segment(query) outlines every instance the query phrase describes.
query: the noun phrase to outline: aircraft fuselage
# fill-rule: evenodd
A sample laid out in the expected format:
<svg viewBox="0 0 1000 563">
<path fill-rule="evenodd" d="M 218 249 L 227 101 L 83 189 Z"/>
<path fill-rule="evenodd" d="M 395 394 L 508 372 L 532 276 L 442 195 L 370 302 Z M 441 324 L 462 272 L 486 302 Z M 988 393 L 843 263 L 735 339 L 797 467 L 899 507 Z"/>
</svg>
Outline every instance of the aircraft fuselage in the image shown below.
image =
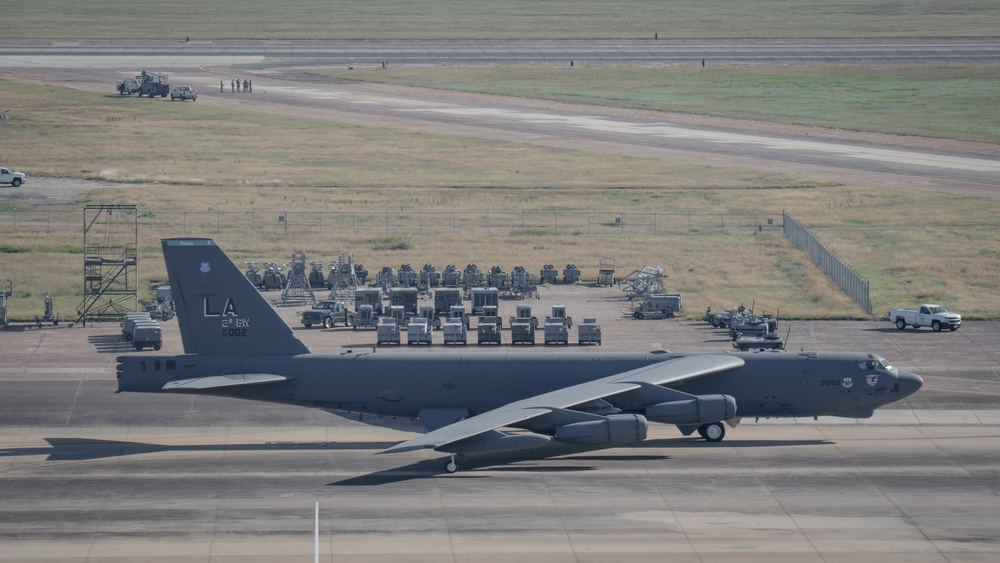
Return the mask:
<svg viewBox="0 0 1000 563">
<path fill-rule="evenodd" d="M 515 401 L 660 362 L 694 354 L 652 353 L 500 353 L 462 354 L 384 353 L 358 354 L 305 354 L 289 356 L 250 356 L 242 358 L 199 355 L 119 357 L 119 391 L 195 393 L 395 417 L 416 418 L 422 409 L 464 408 L 473 416 Z M 920 388 L 918 376 L 894 369 L 879 356 L 865 353 L 795 352 L 725 353 L 746 359 L 744 366 L 673 385 L 675 390 L 694 395 L 723 394 L 735 397 L 739 417 L 869 416 L 876 407 L 901 399 Z M 163 390 L 168 383 L 220 375 L 267 374 L 288 378 L 282 381 L 202 389 L 178 388 Z M 604 399 L 623 412 L 641 412 L 646 405 L 638 393 L 628 392 Z"/>
</svg>

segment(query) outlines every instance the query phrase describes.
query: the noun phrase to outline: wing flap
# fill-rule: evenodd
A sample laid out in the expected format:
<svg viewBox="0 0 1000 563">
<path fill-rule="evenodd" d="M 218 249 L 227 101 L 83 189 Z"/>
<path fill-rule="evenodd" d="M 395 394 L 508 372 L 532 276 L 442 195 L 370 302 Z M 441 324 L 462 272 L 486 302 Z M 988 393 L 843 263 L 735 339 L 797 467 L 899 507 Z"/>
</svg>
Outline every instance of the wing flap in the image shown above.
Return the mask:
<svg viewBox="0 0 1000 563">
<path fill-rule="evenodd" d="M 170 381 L 163 386 L 162 390 L 183 390 L 187 389 L 198 390 L 238 386 L 264 384 L 288 381 L 287 377 L 273 374 L 261 373 L 221 375 Z"/>
<path fill-rule="evenodd" d="M 669 360 L 607 377 L 531 397 L 451 424 L 386 449 L 379 453 L 393 453 L 426 448 L 439 448 L 445 445 L 503 427 L 517 424 L 533 418 L 576 405 L 615 395 L 649 385 L 666 385 L 744 366 L 744 360 L 735 356 L 713 355 L 695 355 Z"/>
</svg>

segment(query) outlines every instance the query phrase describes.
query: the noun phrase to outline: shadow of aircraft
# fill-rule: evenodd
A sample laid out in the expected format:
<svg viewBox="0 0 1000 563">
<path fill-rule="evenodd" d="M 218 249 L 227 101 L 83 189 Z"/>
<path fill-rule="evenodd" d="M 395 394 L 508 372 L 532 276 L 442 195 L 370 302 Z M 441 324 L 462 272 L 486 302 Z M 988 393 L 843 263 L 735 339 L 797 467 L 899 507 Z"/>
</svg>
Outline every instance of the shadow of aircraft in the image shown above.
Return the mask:
<svg viewBox="0 0 1000 563">
<path fill-rule="evenodd" d="M 667 455 L 638 453 L 617 455 L 609 453 L 604 455 L 594 453 L 612 448 L 591 448 L 554 443 L 542 447 L 521 452 L 467 456 L 459 461 L 459 472 L 450 475 L 444 470 L 448 459 L 447 455 L 369 474 L 349 478 L 328 484 L 337 487 L 379 486 L 407 481 L 412 479 L 437 477 L 458 478 L 487 478 L 492 474 L 508 472 L 561 473 L 595 471 L 597 467 L 582 465 L 568 465 L 582 462 L 655 462 L 668 461 L 673 458 Z M 811 446 L 830 445 L 835 442 L 824 440 L 745 440 L 729 440 L 717 443 L 706 443 L 701 439 L 690 437 L 678 439 L 647 440 L 631 446 L 636 450 L 656 448 L 755 447 Z M 547 460 L 562 461 L 567 465 L 540 465 L 533 463 Z"/>
<path fill-rule="evenodd" d="M 22 447 L 0 449 L 0 457 L 47 455 L 46 461 L 82 461 L 141 454 L 165 452 L 257 451 L 278 450 L 381 450 L 396 444 L 396 442 L 271 442 L 232 444 L 169 445 L 83 438 L 44 438 L 50 446 Z"/>
</svg>

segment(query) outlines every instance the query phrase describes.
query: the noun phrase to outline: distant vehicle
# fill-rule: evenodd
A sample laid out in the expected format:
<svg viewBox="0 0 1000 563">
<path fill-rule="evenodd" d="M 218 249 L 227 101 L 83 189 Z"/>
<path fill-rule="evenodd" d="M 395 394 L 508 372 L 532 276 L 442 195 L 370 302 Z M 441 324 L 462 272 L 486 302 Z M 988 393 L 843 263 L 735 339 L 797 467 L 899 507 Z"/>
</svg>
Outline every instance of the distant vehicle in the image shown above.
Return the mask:
<svg viewBox="0 0 1000 563">
<path fill-rule="evenodd" d="M 311 328 L 314 324 L 321 325 L 325 328 L 331 328 L 338 323 L 342 323 L 346 326 L 351 326 L 354 318 L 354 313 L 348 311 L 343 301 L 324 300 L 319 302 L 310 310 L 303 312 L 301 318 L 302 324 L 307 328 Z"/>
<path fill-rule="evenodd" d="M 682 308 L 682 297 L 680 293 L 671 293 L 667 294 L 647 294 L 637 309 L 632 312 L 633 318 L 641 320 L 647 318 L 675 318 L 675 312 Z"/>
<path fill-rule="evenodd" d="M 183 101 L 190 100 L 195 102 L 199 93 L 188 86 L 179 86 L 172 89 L 170 94 L 171 102 L 179 99 Z"/>
<path fill-rule="evenodd" d="M 127 79 L 127 80 L 116 82 L 116 89 L 120 95 L 131 95 L 139 93 L 141 86 L 139 80 L 133 79 Z"/>
<path fill-rule="evenodd" d="M 26 174 L 19 172 L 13 172 L 6 168 L 0 168 L 0 184 L 9 184 L 14 187 L 18 187 L 26 181 Z"/>
<path fill-rule="evenodd" d="M 158 96 L 164 98 L 171 93 L 168 74 L 143 70 L 140 74 L 128 79 L 116 82 L 115 88 L 120 95 L 135 95 L 152 98 Z"/>
<path fill-rule="evenodd" d="M 949 311 L 937 304 L 924 304 L 915 309 L 889 309 L 889 319 L 900 330 L 904 330 L 908 324 L 916 329 L 925 326 L 930 326 L 936 333 L 944 328 L 954 332 L 961 326 L 962 320 L 961 315 Z"/>
</svg>

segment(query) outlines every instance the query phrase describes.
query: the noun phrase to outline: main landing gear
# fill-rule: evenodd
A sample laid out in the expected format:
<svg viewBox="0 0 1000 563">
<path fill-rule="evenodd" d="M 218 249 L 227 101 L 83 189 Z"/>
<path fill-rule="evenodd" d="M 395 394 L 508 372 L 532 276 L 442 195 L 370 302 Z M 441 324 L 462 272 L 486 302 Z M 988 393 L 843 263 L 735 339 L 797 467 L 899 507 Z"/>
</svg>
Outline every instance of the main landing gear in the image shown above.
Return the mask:
<svg viewBox="0 0 1000 563">
<path fill-rule="evenodd" d="M 452 454 L 448 463 L 446 464 L 445 469 L 447 473 L 452 474 L 456 472 L 458 468 L 456 461 L 456 454 Z"/>
<path fill-rule="evenodd" d="M 714 422 L 710 423 L 702 424 L 697 430 L 700 436 L 708 442 L 719 442 L 725 437 L 725 428 L 723 422 Z"/>
</svg>

